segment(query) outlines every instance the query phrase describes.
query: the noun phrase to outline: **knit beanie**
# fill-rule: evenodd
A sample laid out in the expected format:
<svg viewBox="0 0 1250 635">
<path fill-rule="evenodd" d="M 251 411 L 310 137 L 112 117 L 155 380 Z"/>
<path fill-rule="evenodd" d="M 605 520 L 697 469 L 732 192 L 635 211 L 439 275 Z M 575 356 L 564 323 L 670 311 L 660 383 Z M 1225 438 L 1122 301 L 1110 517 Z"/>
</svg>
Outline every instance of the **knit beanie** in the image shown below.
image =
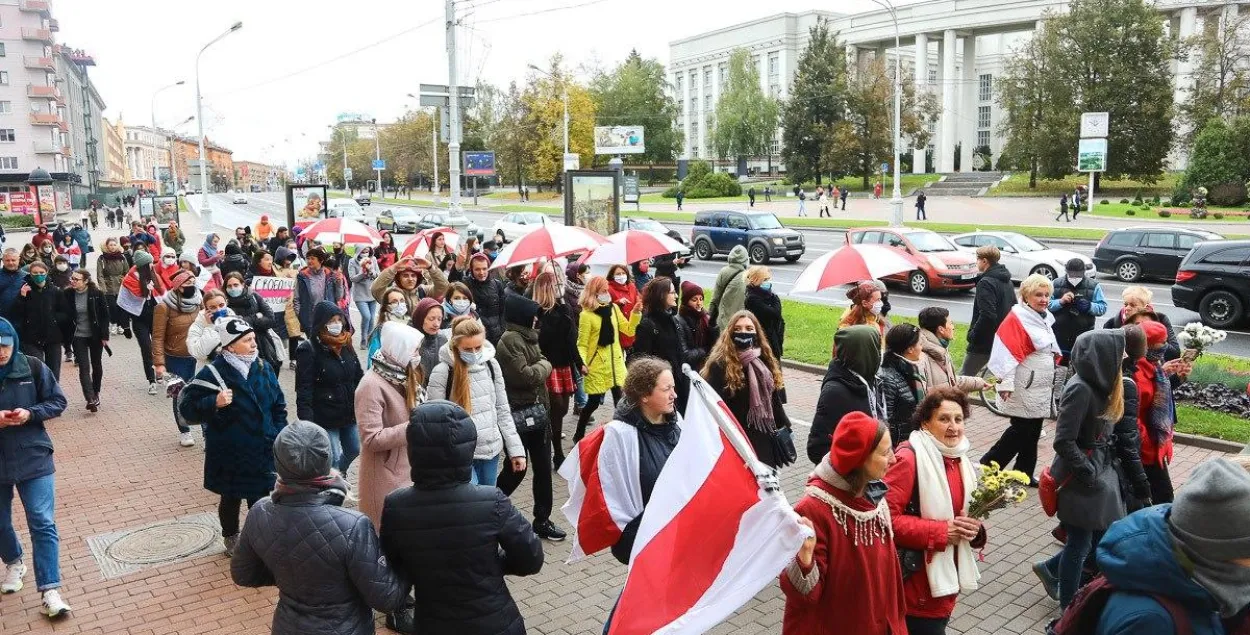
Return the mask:
<svg viewBox="0 0 1250 635">
<path fill-rule="evenodd" d="M 180 288 L 189 281 L 194 281 L 195 276 L 188 271 L 184 270 L 180 270 L 170 277 L 171 288 L 175 289 Z"/>
<path fill-rule="evenodd" d="M 847 414 L 839 421 L 832 436 L 832 444 L 830 452 L 830 463 L 838 474 L 846 476 L 865 463 L 879 442 L 877 435 L 883 425 L 870 415 L 857 411 Z"/>
<path fill-rule="evenodd" d="M 143 267 L 151 265 L 153 263 L 153 259 L 152 255 L 145 251 L 135 251 L 133 255 L 133 261 L 136 267 Z"/>
<path fill-rule="evenodd" d="M 1167 339 L 1167 329 L 1162 323 L 1154 321 L 1143 321 L 1138 324 L 1145 333 L 1147 345 L 1152 348 L 1165 344 Z"/>
<path fill-rule="evenodd" d="M 694 282 L 688 280 L 681 283 L 681 297 L 683 302 L 687 301 L 692 298 L 697 297 L 704 296 L 704 290 Z"/>
<path fill-rule="evenodd" d="M 285 481 L 305 481 L 328 475 L 331 471 L 331 445 L 327 432 L 316 424 L 306 421 L 296 421 L 285 426 L 275 439 L 273 450 L 276 470 L 279 477 Z"/>
<path fill-rule="evenodd" d="M 223 349 L 227 348 L 240 339 L 253 331 L 253 329 L 244 319 L 236 317 L 227 317 L 222 319 L 218 319 L 215 325 Z"/>
<path fill-rule="evenodd" d="M 1125 353 L 1134 363 L 1139 360 L 1145 357 L 1147 348 L 1147 337 L 1141 325 L 1128 325 L 1123 328 L 1125 339 Z"/>
<path fill-rule="evenodd" d="M 441 304 L 439 301 L 429 297 L 420 299 L 413 310 L 411 323 L 413 327 L 420 330 L 429 311 L 436 307 L 441 308 Z"/>
<path fill-rule="evenodd" d="M 1250 473 L 1236 464 L 1223 458 L 1218 458 L 1202 463 L 1194 469 L 1185 485 L 1176 494 L 1170 516 L 1170 529 L 1176 540 L 1195 553 L 1213 561 L 1227 561 L 1250 558 L 1250 534 L 1245 529 L 1250 526 Z"/>
</svg>

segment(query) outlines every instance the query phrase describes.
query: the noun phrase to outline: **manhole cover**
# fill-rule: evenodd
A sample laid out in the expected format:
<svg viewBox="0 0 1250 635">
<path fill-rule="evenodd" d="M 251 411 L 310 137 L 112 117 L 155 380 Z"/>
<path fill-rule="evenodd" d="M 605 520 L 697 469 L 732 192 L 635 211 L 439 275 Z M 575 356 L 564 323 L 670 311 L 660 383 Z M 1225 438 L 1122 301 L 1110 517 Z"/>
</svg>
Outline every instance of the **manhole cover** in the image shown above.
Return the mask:
<svg viewBox="0 0 1250 635">
<path fill-rule="evenodd" d="M 150 565 L 185 558 L 205 549 L 217 540 L 217 532 L 214 527 L 202 524 L 183 522 L 172 522 L 167 524 L 157 525 L 136 530 L 121 537 L 106 548 L 105 555 L 118 562 L 127 565 Z"/>
</svg>

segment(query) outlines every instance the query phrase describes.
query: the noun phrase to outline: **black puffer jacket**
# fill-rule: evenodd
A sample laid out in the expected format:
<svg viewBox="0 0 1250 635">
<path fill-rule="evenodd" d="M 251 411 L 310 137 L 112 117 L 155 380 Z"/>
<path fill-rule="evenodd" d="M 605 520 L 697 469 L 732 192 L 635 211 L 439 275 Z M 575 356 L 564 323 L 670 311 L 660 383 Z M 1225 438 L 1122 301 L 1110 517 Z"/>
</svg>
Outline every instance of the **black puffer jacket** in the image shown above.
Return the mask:
<svg viewBox="0 0 1250 635">
<path fill-rule="evenodd" d="M 318 335 L 326 323 L 336 315 L 344 319 L 345 329 L 349 318 L 333 303 L 322 301 L 314 309 L 314 320 L 315 330 L 308 334 L 309 338 L 300 344 L 296 352 L 296 400 L 298 418 L 316 423 L 326 429 L 335 429 L 355 425 L 354 402 L 355 391 L 363 375 L 363 371 L 349 338 L 338 354 L 322 343 Z"/>
<path fill-rule="evenodd" d="M 35 347 L 46 352 L 51 350 L 64 341 L 66 337 L 72 333 L 73 322 L 74 308 L 62 291 L 54 286 L 50 276 L 43 287 L 36 286 L 28 274 L 25 282 L 30 288 L 26 295 L 19 297 L 16 306 L 16 320 L 14 324 L 24 345 Z"/>
<path fill-rule="evenodd" d="M 679 412 L 684 412 L 689 393 L 689 382 L 682 371 L 682 365 L 688 363 L 693 367 L 698 360 L 692 357 L 686 347 L 690 337 L 685 331 L 685 322 L 673 313 L 652 311 L 646 314 L 636 328 L 634 345 L 629 352 L 630 359 L 643 356 L 653 356 L 668 362 L 675 381 L 677 396 L 677 408 Z"/>
<path fill-rule="evenodd" d="M 225 256 L 219 265 L 220 272 L 223 278 L 230 273 L 235 272 L 245 276 L 250 268 L 250 261 L 241 248 L 232 241 L 225 246 Z"/>
<path fill-rule="evenodd" d="M 867 385 L 839 361 L 835 359 L 830 364 L 822 381 L 821 388 L 807 443 L 807 454 L 812 464 L 819 464 L 825 455 L 830 452 L 832 435 L 837 425 L 845 414 L 856 411 L 873 414 Z M 879 382 L 875 389 L 879 390 Z"/>
<path fill-rule="evenodd" d="M 267 497 L 249 512 L 231 563 L 232 578 L 237 585 L 248 587 L 279 586 L 280 592 L 272 623 L 273 635 L 366 635 L 375 633 L 372 609 L 389 612 L 403 608 L 407 595 L 407 587 L 381 556 L 380 543 L 368 518 L 359 512 L 340 508 L 340 497 L 325 492 L 285 496 L 278 503 Z"/>
<path fill-rule="evenodd" d="M 493 275 L 488 275 L 486 281 L 479 281 L 471 275 L 464 281 L 471 291 L 479 317 L 486 329 L 487 339 L 492 345 L 497 344 L 504 330 L 504 319 L 503 315 L 505 291 L 505 284 L 497 277 Z"/>
<path fill-rule="evenodd" d="M 540 314 L 539 345 L 541 353 L 555 368 L 570 367 L 581 368 L 584 364 L 577 346 L 577 320 L 572 308 L 565 301 L 558 301 L 552 309 Z"/>
<path fill-rule="evenodd" d="M 498 488 L 470 484 L 471 463 L 478 435 L 471 417 L 457 404 L 442 400 L 423 403 L 412 414 L 406 436 L 413 486 L 396 490 L 386 497 L 381 521 L 383 550 L 397 573 L 414 584 L 416 632 L 426 635 L 525 635 L 525 624 L 505 584 L 504 575 L 532 575 L 542 569 L 543 548 L 529 523 Z"/>
<path fill-rule="evenodd" d="M 1006 318 L 1017 301 L 1009 270 L 1003 264 L 999 263 L 988 268 L 977 283 L 972 315 L 967 336 L 969 353 L 987 354 L 991 352 L 994 337 L 999 325 Z"/>
<path fill-rule="evenodd" d="M 785 321 L 782 315 L 782 308 L 781 299 L 773 292 L 757 286 L 748 285 L 746 289 L 746 297 L 744 308 L 752 312 L 759 321 L 774 356 L 781 360 L 784 351 Z"/>
<path fill-rule="evenodd" d="M 916 372 L 914 366 L 909 369 L 910 362 L 891 352 L 887 352 L 878 376 L 888 413 L 887 421 L 893 447 L 905 441 L 914 429 L 912 418 L 919 401 L 916 388 L 913 382 Z"/>
</svg>

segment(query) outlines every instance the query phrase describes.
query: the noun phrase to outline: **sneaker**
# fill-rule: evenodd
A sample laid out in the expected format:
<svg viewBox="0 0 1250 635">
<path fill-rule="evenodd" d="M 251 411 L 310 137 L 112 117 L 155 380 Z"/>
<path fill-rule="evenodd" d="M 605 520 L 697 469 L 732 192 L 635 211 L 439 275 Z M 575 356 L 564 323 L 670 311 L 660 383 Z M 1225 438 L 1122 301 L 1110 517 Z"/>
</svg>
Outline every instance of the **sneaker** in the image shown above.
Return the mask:
<svg viewBox="0 0 1250 635">
<path fill-rule="evenodd" d="M 154 381 L 150 383 L 148 391 L 148 395 L 153 396 L 157 395 L 159 390 L 157 382 Z"/>
<path fill-rule="evenodd" d="M 42 612 L 51 619 L 71 612 L 71 608 L 61 597 L 58 590 L 52 589 L 42 593 Z"/>
<path fill-rule="evenodd" d="M 22 579 L 26 573 L 27 569 L 26 565 L 20 561 L 13 564 L 7 565 L 7 571 L 4 580 L 0 585 L 0 594 L 11 594 L 20 591 L 24 585 Z"/>
<path fill-rule="evenodd" d="M 195 445 L 195 441 L 192 433 L 188 431 L 180 433 L 179 438 L 179 445 L 182 447 L 191 447 Z"/>
<path fill-rule="evenodd" d="M 1053 600 L 1058 601 L 1059 597 L 1058 590 L 1058 580 L 1052 575 L 1047 567 L 1045 562 L 1037 562 L 1032 565 L 1032 570 L 1041 582 L 1044 590 L 1049 597 Z"/>
<path fill-rule="evenodd" d="M 225 553 L 227 557 L 232 557 L 239 537 L 237 535 L 227 536 L 222 539 L 225 547 Z"/>
<path fill-rule="evenodd" d="M 122 333 L 126 339 L 131 339 L 133 338 L 133 334 L 130 328 L 124 328 L 122 332 Z"/>
<path fill-rule="evenodd" d="M 560 542 L 566 540 L 567 534 L 561 530 L 553 523 L 549 520 L 536 522 L 533 526 L 535 533 L 542 539 L 552 542 Z"/>
<path fill-rule="evenodd" d="M 94 413 L 98 411 L 99 401 L 98 399 L 93 399 L 88 401 L 86 405 L 87 409 L 91 412 Z"/>
</svg>

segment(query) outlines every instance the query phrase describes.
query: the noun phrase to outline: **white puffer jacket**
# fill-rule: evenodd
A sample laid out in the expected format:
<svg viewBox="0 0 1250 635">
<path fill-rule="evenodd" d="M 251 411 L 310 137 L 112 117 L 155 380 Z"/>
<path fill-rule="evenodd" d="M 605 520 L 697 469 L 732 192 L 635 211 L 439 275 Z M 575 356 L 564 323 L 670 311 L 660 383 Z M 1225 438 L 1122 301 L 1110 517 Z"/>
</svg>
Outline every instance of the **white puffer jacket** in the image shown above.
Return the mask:
<svg viewBox="0 0 1250 635">
<path fill-rule="evenodd" d="M 525 449 L 513 423 L 502 371 L 495 357 L 495 349 L 488 341 L 483 344 L 483 363 L 468 368 L 472 409 L 470 413 L 477 430 L 477 443 L 474 453 L 474 460 L 490 459 L 497 456 L 506 448 L 506 458 L 525 457 Z M 450 343 L 439 351 L 440 362 L 435 367 L 429 379 L 426 397 L 431 400 L 450 400 L 451 374 L 454 364 Z"/>
<path fill-rule="evenodd" d="M 214 325 L 206 321 L 202 311 L 199 317 L 190 325 L 187 336 L 187 347 L 193 357 L 198 361 L 209 361 L 211 356 L 215 355 L 221 344 L 220 337 Z M 231 316 L 235 315 L 233 311 L 227 308 L 227 315 Z"/>
</svg>

